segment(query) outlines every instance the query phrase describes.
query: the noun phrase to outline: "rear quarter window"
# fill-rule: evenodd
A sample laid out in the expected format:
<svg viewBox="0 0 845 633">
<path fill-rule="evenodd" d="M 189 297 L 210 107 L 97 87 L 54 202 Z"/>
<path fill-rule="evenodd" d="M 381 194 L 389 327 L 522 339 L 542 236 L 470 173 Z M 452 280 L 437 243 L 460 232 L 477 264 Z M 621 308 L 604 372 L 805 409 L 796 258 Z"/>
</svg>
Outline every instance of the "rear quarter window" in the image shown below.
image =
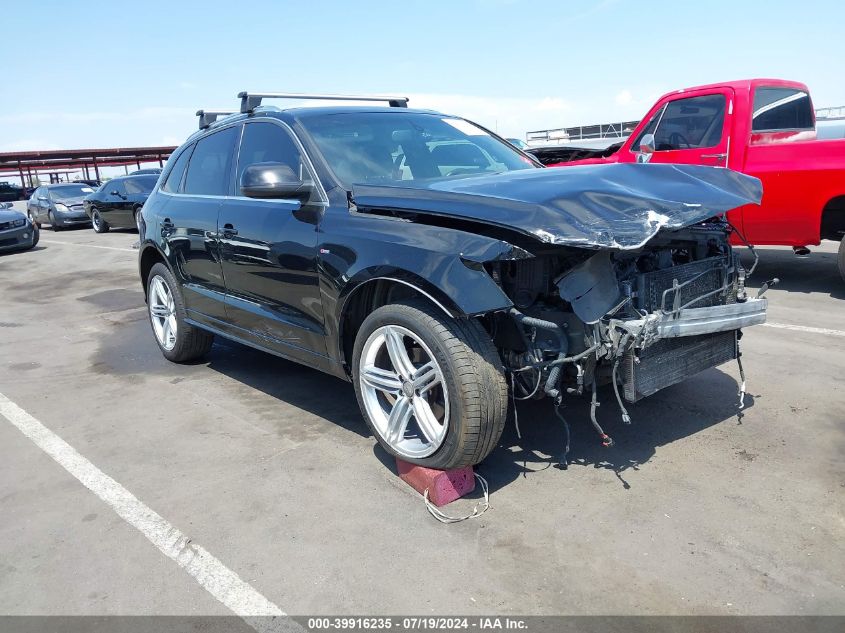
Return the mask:
<svg viewBox="0 0 845 633">
<path fill-rule="evenodd" d="M 770 88 L 762 87 L 755 90 L 752 115 L 752 132 L 767 132 L 789 130 L 801 130 L 814 129 L 814 118 L 811 100 L 807 92 L 789 88 Z"/>
<path fill-rule="evenodd" d="M 192 145 L 185 148 L 178 156 L 173 166 L 170 170 L 160 190 L 170 193 L 174 193 L 178 192 L 181 183 L 194 146 Z"/>
</svg>

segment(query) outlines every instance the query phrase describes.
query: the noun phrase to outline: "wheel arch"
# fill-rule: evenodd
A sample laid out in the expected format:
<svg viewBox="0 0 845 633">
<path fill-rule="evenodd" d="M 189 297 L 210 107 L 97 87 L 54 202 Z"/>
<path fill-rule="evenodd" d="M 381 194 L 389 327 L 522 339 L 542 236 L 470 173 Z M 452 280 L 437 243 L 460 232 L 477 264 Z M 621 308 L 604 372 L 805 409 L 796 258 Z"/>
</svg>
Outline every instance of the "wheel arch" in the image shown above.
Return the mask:
<svg viewBox="0 0 845 633">
<path fill-rule="evenodd" d="M 840 195 L 829 200 L 825 205 L 822 211 L 820 235 L 821 239 L 841 240 L 845 234 L 845 195 Z"/>
<path fill-rule="evenodd" d="M 423 300 L 451 318 L 471 316 L 454 301 L 450 297 L 447 293 L 430 282 L 415 274 L 404 270 L 395 270 L 385 274 L 374 274 L 347 285 L 348 290 L 340 298 L 337 319 L 337 347 L 335 351 L 348 377 L 351 372 L 350 362 L 356 334 L 363 320 L 374 310 L 382 306 L 412 298 Z"/>
<path fill-rule="evenodd" d="M 139 272 L 146 303 L 147 297 L 147 280 L 152 267 L 157 263 L 161 263 L 170 268 L 166 257 L 159 251 L 157 247 L 151 244 L 147 244 L 142 246 L 139 256 Z"/>
</svg>

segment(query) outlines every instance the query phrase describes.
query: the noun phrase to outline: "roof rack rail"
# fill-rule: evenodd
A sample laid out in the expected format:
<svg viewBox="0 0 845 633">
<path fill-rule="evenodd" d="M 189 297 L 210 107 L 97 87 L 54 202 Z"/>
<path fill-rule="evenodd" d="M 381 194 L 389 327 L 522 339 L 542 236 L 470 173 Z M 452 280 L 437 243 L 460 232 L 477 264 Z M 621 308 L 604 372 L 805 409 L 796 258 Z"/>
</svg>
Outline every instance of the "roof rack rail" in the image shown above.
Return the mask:
<svg viewBox="0 0 845 633">
<path fill-rule="evenodd" d="M 225 116 L 238 113 L 237 111 L 229 110 L 201 110 L 196 111 L 196 114 L 199 118 L 199 129 L 201 130 L 206 129 L 217 120 L 218 116 Z"/>
<path fill-rule="evenodd" d="M 240 113 L 250 113 L 262 103 L 262 99 L 267 98 L 285 99 L 306 100 L 328 100 L 351 101 L 385 101 L 392 107 L 400 107 L 407 108 L 409 99 L 406 97 L 390 96 L 362 96 L 350 95 L 316 94 L 276 93 L 252 93 L 244 91 L 237 94 L 241 101 Z"/>
</svg>

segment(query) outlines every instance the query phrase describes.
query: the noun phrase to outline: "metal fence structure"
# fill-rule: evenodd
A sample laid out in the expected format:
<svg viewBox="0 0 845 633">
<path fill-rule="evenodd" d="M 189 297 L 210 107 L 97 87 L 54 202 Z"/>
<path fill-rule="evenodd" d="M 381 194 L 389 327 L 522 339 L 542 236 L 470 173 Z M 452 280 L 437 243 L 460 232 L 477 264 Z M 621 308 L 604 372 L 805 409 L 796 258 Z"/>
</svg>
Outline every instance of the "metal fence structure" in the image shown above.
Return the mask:
<svg viewBox="0 0 845 633">
<path fill-rule="evenodd" d="M 845 105 L 840 106 L 820 108 L 815 110 L 816 118 L 818 120 L 840 120 L 845 119 Z"/>
<path fill-rule="evenodd" d="M 623 139 L 631 133 L 639 121 L 628 121 L 626 122 L 619 122 L 570 127 L 531 131 L 526 133 L 526 140 L 529 144 L 534 143 L 543 143 L 566 142 L 585 140 L 610 139 Z"/>
<path fill-rule="evenodd" d="M 526 141 L 532 145 L 569 143 L 574 141 L 608 139 L 623 139 L 630 135 L 634 128 L 638 125 L 639 121 L 630 121 L 598 124 L 582 126 L 567 127 L 530 131 L 526 132 Z M 817 108 L 815 113 L 817 121 L 838 120 L 845 120 L 845 105 L 829 107 Z"/>
</svg>

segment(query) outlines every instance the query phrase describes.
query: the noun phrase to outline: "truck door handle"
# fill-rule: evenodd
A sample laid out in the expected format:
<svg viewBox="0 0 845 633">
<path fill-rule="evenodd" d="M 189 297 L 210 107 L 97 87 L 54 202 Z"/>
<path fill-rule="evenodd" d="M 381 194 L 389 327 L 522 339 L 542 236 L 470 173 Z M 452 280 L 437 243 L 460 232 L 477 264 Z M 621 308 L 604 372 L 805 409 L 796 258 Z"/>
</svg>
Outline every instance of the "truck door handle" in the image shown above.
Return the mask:
<svg viewBox="0 0 845 633">
<path fill-rule="evenodd" d="M 725 153 L 719 153 L 717 154 L 703 154 L 702 153 L 701 158 L 710 158 L 719 160 L 723 160 L 727 158 L 727 154 Z"/>
</svg>

